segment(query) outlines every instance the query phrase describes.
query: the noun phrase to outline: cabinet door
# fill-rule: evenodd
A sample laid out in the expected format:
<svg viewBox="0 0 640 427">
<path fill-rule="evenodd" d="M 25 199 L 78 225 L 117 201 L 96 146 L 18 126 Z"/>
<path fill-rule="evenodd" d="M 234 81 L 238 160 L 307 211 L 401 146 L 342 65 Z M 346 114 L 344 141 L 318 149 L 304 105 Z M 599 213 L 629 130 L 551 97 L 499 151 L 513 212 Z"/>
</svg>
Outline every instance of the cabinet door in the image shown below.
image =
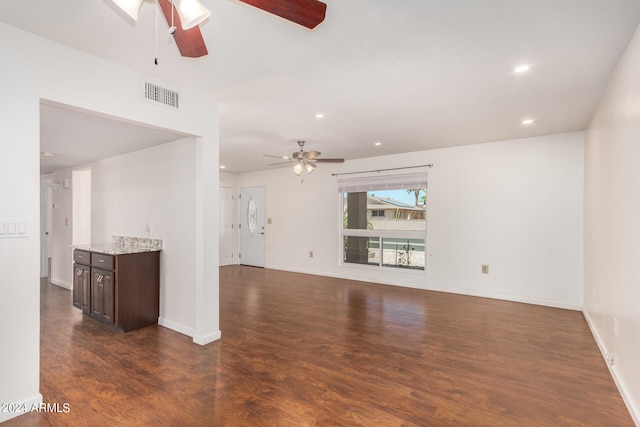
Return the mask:
<svg viewBox="0 0 640 427">
<path fill-rule="evenodd" d="M 93 268 L 91 271 L 91 314 L 96 317 L 100 318 L 102 320 L 110 323 L 114 323 L 114 311 L 115 297 L 114 292 L 115 288 L 113 272 Z"/>
<path fill-rule="evenodd" d="M 73 305 L 78 308 L 81 308 L 82 292 L 82 284 L 81 282 L 82 268 L 74 264 L 73 277 Z"/>
<path fill-rule="evenodd" d="M 82 309 L 84 311 L 89 311 L 90 287 L 89 288 L 90 275 L 90 271 L 89 267 L 77 264 L 74 264 L 73 289 L 73 305 L 78 308 Z"/>
<path fill-rule="evenodd" d="M 89 267 L 82 267 L 82 278 L 81 285 L 82 287 L 80 303 L 80 307 L 84 312 L 89 313 L 90 311 L 91 286 L 91 276 Z"/>
</svg>

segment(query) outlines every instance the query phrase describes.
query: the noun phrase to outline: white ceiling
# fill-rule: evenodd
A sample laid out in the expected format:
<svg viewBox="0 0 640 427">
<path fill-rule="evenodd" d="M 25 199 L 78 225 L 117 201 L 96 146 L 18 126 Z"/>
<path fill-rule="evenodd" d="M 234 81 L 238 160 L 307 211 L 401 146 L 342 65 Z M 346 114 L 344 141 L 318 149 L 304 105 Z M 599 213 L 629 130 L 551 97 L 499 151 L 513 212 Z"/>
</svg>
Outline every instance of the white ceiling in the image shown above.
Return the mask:
<svg viewBox="0 0 640 427">
<path fill-rule="evenodd" d="M 297 149 L 296 139 L 308 140 L 307 148 L 322 151 L 325 156 L 350 159 L 586 129 L 600 93 L 640 21 L 640 0 L 480 0 L 327 0 L 327 20 L 311 31 L 234 0 L 201 0 L 213 15 L 201 28 L 210 56 L 196 60 L 180 58 L 162 20 L 157 67 L 154 63 L 154 1 L 145 1 L 136 24 L 108 0 L 29 0 L 27 9 L 24 2 L 0 2 L 0 20 L 15 26 L 145 74 L 175 87 L 197 86 L 220 99 L 221 161 L 230 172 L 264 169 L 273 161 L 262 154 L 288 155 Z M 65 152 L 64 145 L 75 139 L 77 124 L 87 120 L 57 106 L 44 106 L 43 113 L 42 151 Z M 181 136 L 107 120 L 107 126 L 118 126 L 105 144 L 113 144 L 115 136 L 161 143 Z M 512 67 L 527 62 L 532 70 L 519 76 Z M 536 120 L 532 126 L 520 125 L 521 120 L 531 117 Z M 88 126 L 81 142 L 94 135 Z M 97 156 L 100 142 L 94 137 L 93 147 Z M 325 113 L 325 119 L 315 119 L 317 112 Z"/>
<path fill-rule="evenodd" d="M 43 174 L 66 168 L 84 165 L 97 160 L 107 158 L 184 138 L 190 136 L 150 127 L 145 127 L 113 118 L 94 114 L 81 110 L 73 109 L 53 103 L 40 103 L 41 165 L 40 169 Z"/>
</svg>

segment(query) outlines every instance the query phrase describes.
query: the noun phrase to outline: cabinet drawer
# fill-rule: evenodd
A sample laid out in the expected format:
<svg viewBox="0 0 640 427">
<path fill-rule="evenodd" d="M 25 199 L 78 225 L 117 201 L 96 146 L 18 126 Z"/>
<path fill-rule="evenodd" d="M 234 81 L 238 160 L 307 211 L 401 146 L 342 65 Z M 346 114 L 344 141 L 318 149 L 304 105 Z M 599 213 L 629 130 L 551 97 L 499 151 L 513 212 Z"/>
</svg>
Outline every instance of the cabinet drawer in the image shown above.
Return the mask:
<svg viewBox="0 0 640 427">
<path fill-rule="evenodd" d="M 104 269 L 109 270 L 114 270 L 114 256 L 97 253 L 91 253 L 91 265 Z"/>
<path fill-rule="evenodd" d="M 88 252 L 80 250 L 74 250 L 74 256 L 73 254 L 74 262 L 81 264 L 88 265 L 90 265 L 91 261 L 91 256 L 90 252 Z"/>
</svg>

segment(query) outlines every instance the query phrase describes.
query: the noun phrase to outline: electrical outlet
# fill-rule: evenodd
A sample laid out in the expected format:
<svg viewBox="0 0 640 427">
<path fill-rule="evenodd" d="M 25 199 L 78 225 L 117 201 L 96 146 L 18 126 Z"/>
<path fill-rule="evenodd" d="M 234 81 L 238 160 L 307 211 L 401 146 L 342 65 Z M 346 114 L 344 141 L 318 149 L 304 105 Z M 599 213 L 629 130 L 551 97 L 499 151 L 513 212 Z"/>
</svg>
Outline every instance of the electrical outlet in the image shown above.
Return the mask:
<svg viewBox="0 0 640 427">
<path fill-rule="evenodd" d="M 314 257 L 314 252 L 312 251 L 309 252 L 309 257 L 312 258 Z"/>
<path fill-rule="evenodd" d="M 618 324 L 616 316 L 615 318 L 614 316 L 612 320 L 613 326 L 613 332 L 615 337 L 619 336 L 618 335 Z"/>
<path fill-rule="evenodd" d="M 606 360 L 608 364 L 612 366 L 614 363 L 614 357 L 612 353 L 608 352 L 606 352 L 605 355 L 605 360 Z"/>
<path fill-rule="evenodd" d="M 482 265 L 482 274 L 488 274 L 489 272 L 489 266 L 487 265 Z"/>
</svg>

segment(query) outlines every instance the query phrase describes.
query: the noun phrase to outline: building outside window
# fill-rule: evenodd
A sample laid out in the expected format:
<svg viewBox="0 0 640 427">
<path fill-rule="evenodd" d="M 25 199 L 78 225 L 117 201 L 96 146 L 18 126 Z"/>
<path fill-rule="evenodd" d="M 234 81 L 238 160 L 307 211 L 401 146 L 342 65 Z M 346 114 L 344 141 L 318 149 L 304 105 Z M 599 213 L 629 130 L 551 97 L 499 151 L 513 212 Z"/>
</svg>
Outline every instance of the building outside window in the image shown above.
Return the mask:
<svg viewBox="0 0 640 427">
<path fill-rule="evenodd" d="M 417 270 L 425 270 L 426 262 L 426 173 L 339 179 L 339 191 L 341 195 L 342 220 L 340 236 L 342 263 Z"/>
</svg>

